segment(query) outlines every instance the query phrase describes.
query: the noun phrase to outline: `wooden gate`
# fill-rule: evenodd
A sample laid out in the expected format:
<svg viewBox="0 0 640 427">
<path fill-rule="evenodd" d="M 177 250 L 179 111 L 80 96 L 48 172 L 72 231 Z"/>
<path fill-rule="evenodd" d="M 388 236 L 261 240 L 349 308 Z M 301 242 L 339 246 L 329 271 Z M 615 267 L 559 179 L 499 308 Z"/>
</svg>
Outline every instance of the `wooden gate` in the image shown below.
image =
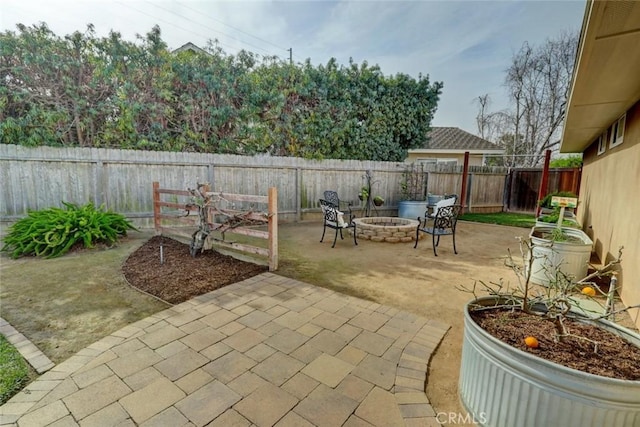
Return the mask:
<svg viewBox="0 0 640 427">
<path fill-rule="evenodd" d="M 543 171 L 539 168 L 515 168 L 510 171 L 507 176 L 507 182 L 505 188 L 505 207 L 507 211 L 524 212 L 533 212 L 537 209 L 538 193 Z M 558 191 L 568 191 L 578 194 L 580 186 L 581 172 L 581 168 L 555 168 L 549 170 L 548 184 L 546 194 Z"/>
</svg>

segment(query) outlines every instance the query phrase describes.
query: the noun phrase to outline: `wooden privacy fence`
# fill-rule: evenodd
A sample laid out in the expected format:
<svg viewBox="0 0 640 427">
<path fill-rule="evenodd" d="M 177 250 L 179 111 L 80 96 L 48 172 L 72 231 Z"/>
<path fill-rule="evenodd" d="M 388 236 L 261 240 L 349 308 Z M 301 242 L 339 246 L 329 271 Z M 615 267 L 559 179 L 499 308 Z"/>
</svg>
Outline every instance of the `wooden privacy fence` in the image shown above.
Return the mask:
<svg viewBox="0 0 640 427">
<path fill-rule="evenodd" d="M 466 212 L 484 213 L 499 212 L 503 211 L 503 195 L 505 191 L 505 179 L 506 169 L 501 167 L 475 166 L 469 166 L 466 181 L 466 193 L 462 201 Z M 451 165 L 437 165 L 437 167 L 432 167 L 425 172 L 426 176 L 428 193 L 435 194 L 457 194 L 462 197 L 461 190 L 464 177 L 463 166 Z"/>
<path fill-rule="evenodd" d="M 514 168 L 506 175 L 505 200 L 505 210 L 519 212 L 530 212 L 536 210 L 537 204 L 539 198 L 538 194 L 543 172 L 541 168 Z M 546 194 L 559 191 L 568 191 L 578 194 L 579 192 L 581 177 L 581 168 L 555 168 L 549 169 L 549 173 L 545 195 Z"/>
<path fill-rule="evenodd" d="M 204 215 L 210 229 L 214 232 L 222 232 L 222 239 L 215 238 L 213 234 L 208 235 L 206 249 L 214 245 L 231 249 L 242 252 L 266 256 L 268 260 L 269 270 L 274 272 L 278 267 L 278 230 L 277 189 L 273 187 L 268 188 L 268 196 L 235 194 L 208 191 L 207 185 L 202 194 L 213 198 L 222 204 L 229 205 L 229 209 L 223 209 L 217 204 L 204 207 L 205 211 Z M 154 227 L 157 233 L 192 238 L 188 230 L 199 226 L 200 219 L 187 214 L 200 209 L 195 203 L 181 202 L 177 198 L 188 198 L 192 201 L 194 196 L 192 191 L 160 188 L 159 182 L 153 182 Z M 267 240 L 267 248 L 242 243 L 226 241 L 225 237 L 226 233 L 241 235 Z M 231 224 L 220 217 L 222 212 L 248 220 L 253 224 L 257 223 L 267 224 L 267 231 L 240 224 Z M 255 204 L 266 205 L 267 211 L 262 213 L 255 211 Z M 170 195 L 171 201 L 163 200 L 162 195 Z M 250 206 L 250 209 L 241 209 Z"/>
<path fill-rule="evenodd" d="M 83 204 L 90 202 L 122 214 L 133 221 L 137 227 L 153 227 L 153 198 L 149 189 L 153 181 L 161 182 L 164 188 L 185 189 L 199 181 L 207 181 L 216 189 L 226 189 L 233 194 L 267 194 L 269 186 L 278 188 L 278 212 L 280 221 L 320 220 L 319 201 L 325 190 L 337 190 L 342 200 L 358 203 L 358 193 L 363 185 L 366 171 L 370 170 L 373 175 L 372 195 L 379 195 L 386 200 L 380 212 L 390 216 L 397 215 L 397 205 L 401 198 L 401 184 L 407 164 L 400 162 L 384 162 L 345 160 L 313 160 L 268 156 L 244 156 L 221 154 L 166 152 L 69 147 L 28 147 L 0 144 L 0 221 L 12 222 L 26 215 L 28 211 L 62 206 L 61 201 Z M 460 192 L 461 167 L 454 171 L 428 170 L 429 175 L 427 191 L 436 194 Z M 495 206 L 500 210 L 505 170 L 493 177 L 492 188 L 500 187 L 490 200 L 475 199 L 476 182 L 480 182 L 481 172 L 475 172 L 471 167 L 472 181 L 468 206 L 475 211 L 487 205 Z"/>
<path fill-rule="evenodd" d="M 80 204 L 91 202 L 124 215 L 140 227 L 152 227 L 154 205 L 149 186 L 155 181 L 162 183 L 165 188 L 184 189 L 198 181 L 207 181 L 215 188 L 224 188 L 235 194 L 267 194 L 269 187 L 278 188 L 278 212 L 280 221 L 297 221 L 321 218 L 318 201 L 326 190 L 337 190 L 342 201 L 354 201 L 356 209 L 360 204 L 357 199 L 367 171 L 372 172 L 372 196 L 380 195 L 386 202 L 378 211 L 383 215 L 396 216 L 398 202 L 402 200 L 401 187 L 406 163 L 345 160 L 313 160 L 268 156 L 244 156 L 220 154 L 165 152 L 69 147 L 26 147 L 0 143 L 0 221 L 9 223 L 27 215 L 28 211 L 62 206 L 62 201 Z M 504 209 L 534 212 L 539 180 L 517 187 L 517 183 L 527 183 L 523 178 L 504 179 L 511 176 L 506 168 L 491 168 L 471 166 L 468 171 L 465 205 L 470 212 L 496 212 Z M 463 175 L 462 166 L 429 165 L 425 170 L 426 192 L 434 194 L 455 193 L 461 195 Z M 549 191 L 555 191 L 553 169 L 549 181 Z M 520 198 L 532 199 L 526 203 L 516 202 Z M 534 171 L 540 177 L 541 168 Z"/>
</svg>

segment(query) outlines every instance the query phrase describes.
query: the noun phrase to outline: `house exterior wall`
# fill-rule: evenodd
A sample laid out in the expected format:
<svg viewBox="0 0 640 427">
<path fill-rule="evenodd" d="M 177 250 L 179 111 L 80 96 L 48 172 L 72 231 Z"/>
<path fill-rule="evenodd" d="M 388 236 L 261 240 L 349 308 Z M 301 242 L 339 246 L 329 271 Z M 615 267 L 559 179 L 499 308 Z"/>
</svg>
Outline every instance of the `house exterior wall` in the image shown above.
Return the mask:
<svg viewBox="0 0 640 427">
<path fill-rule="evenodd" d="M 640 129 L 640 100 L 626 114 L 626 125 L 622 144 L 610 149 L 608 143 L 604 154 L 597 155 L 598 145 L 596 141 L 584 151 L 582 179 L 579 200 L 578 214 L 585 231 L 594 242 L 594 250 L 604 264 L 616 257 L 620 246 L 624 247 L 618 280 L 622 288 L 620 294 L 622 301 L 627 307 L 640 304 Z M 640 309 L 631 309 L 630 313 L 633 321 L 640 328 Z"/>
<path fill-rule="evenodd" d="M 434 159 L 432 158 L 441 159 L 455 159 L 458 165 L 464 165 L 464 153 L 417 153 L 409 152 L 405 162 L 412 163 L 421 159 Z M 469 166 L 483 166 L 483 156 L 479 155 L 471 154 L 469 160 Z"/>
</svg>

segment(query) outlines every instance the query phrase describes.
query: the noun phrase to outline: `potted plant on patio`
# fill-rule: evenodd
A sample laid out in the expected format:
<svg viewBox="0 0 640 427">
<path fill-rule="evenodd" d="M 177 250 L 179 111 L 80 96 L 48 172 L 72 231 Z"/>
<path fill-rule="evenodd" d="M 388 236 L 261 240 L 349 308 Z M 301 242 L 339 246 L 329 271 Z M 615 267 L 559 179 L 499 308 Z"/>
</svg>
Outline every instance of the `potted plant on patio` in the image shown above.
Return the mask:
<svg viewBox="0 0 640 427">
<path fill-rule="evenodd" d="M 567 227 L 559 227 L 551 225 L 544 226 L 536 225 L 531 230 L 530 237 L 532 245 L 531 250 L 528 254 L 531 258 L 531 282 L 546 286 L 555 280 L 556 270 L 578 281 L 586 276 L 593 243 L 589 236 L 580 229 Z"/>
<path fill-rule="evenodd" d="M 370 196 L 369 191 L 366 187 L 362 187 L 358 195 L 359 199 L 366 202 L 367 200 Z M 385 200 L 381 197 L 381 196 L 377 195 L 370 200 L 374 203 L 375 206 L 381 206 L 383 205 Z"/>
<path fill-rule="evenodd" d="M 596 284 L 585 285 L 585 281 L 578 283 L 556 268 L 555 281 L 540 290 L 530 283 L 532 257 L 526 254 L 532 250 L 530 241 L 522 240 L 522 263 L 515 263 L 510 254 L 506 264 L 515 271 L 518 279 L 515 289 L 503 282 L 475 284 L 472 289 L 465 289 L 475 296 L 464 309 L 464 333 L 459 385 L 460 399 L 472 417 L 486 426 L 506 427 L 533 426 L 562 426 L 566 427 L 601 426 L 620 427 L 640 424 L 640 334 L 603 319 L 617 313 L 613 312 L 590 316 L 579 310 L 583 295 L 594 295 L 601 290 Z M 597 272 L 598 276 L 612 274 L 620 260 L 621 250 L 618 258 Z"/>
<path fill-rule="evenodd" d="M 358 196 L 359 200 L 364 201 L 365 201 L 368 199 L 369 195 L 369 191 L 368 187 L 363 186 L 358 194 Z"/>
<path fill-rule="evenodd" d="M 543 199 L 539 201 L 539 205 L 541 209 L 541 215 L 552 214 L 554 211 L 555 206 L 553 206 L 552 201 L 554 197 L 577 198 L 577 196 L 575 193 L 568 191 L 556 191 L 546 195 Z M 575 218 L 574 208 L 566 208 L 564 214 L 564 218 Z"/>
<path fill-rule="evenodd" d="M 532 228 L 529 236 L 531 241 L 531 249 L 528 253 L 531 259 L 531 282 L 541 285 L 547 285 L 555 279 L 556 271 L 559 271 L 575 280 L 581 280 L 587 275 L 588 263 L 590 259 L 593 243 L 587 234 L 578 228 L 566 227 L 549 224 L 547 225 L 537 225 Z"/>
<path fill-rule="evenodd" d="M 400 184 L 400 200 L 398 204 L 398 217 L 403 218 L 416 219 L 423 216 L 427 208 L 426 195 L 426 172 L 423 164 L 412 163 L 405 166 Z"/>
<path fill-rule="evenodd" d="M 561 196 L 551 196 L 549 204 L 553 209 L 550 214 L 544 215 L 536 220 L 536 224 L 532 229 L 530 235 L 532 247 L 529 253 L 531 257 L 531 281 L 545 286 L 555 279 L 555 271 L 559 270 L 564 274 L 572 277 L 576 280 L 580 280 L 586 276 L 593 243 L 587 234 L 580 229 L 577 220 L 565 217 L 566 210 L 577 206 L 578 198 Z M 555 224 L 551 222 L 555 220 Z"/>
<path fill-rule="evenodd" d="M 560 209 L 556 206 L 553 210 L 536 218 L 536 225 L 551 226 L 557 224 L 560 216 Z M 575 217 L 571 215 L 569 217 L 566 212 L 566 210 L 564 216 L 562 223 L 562 227 L 580 228 L 580 225 Z"/>
</svg>

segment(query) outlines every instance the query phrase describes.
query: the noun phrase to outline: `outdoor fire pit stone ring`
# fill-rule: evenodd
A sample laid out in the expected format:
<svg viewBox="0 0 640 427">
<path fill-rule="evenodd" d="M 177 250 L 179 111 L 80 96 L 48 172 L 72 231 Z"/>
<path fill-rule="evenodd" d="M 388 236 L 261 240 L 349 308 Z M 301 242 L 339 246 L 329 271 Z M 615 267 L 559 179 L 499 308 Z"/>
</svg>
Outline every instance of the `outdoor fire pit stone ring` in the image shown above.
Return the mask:
<svg viewBox="0 0 640 427">
<path fill-rule="evenodd" d="M 395 217 L 364 217 L 352 220 L 356 223 L 357 237 L 359 239 L 370 240 L 376 242 L 401 243 L 414 241 L 416 237 L 416 230 L 419 224 L 417 220 Z M 420 239 L 424 237 L 421 232 Z"/>
</svg>

